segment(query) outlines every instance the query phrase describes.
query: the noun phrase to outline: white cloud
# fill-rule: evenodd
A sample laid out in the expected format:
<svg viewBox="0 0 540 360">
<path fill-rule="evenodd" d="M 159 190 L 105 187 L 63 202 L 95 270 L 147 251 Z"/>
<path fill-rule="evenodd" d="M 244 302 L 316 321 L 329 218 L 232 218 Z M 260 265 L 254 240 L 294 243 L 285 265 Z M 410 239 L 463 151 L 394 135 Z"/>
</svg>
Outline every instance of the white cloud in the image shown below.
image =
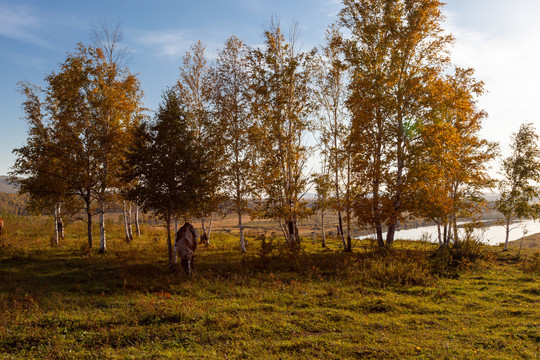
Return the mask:
<svg viewBox="0 0 540 360">
<path fill-rule="evenodd" d="M 19 6 L 19 7 L 10 8 L 0 5 L 0 35 L 5 37 L 38 45 L 45 46 L 45 42 L 35 34 L 43 27 L 38 17 L 31 8 Z"/>
<path fill-rule="evenodd" d="M 522 11 L 519 6 L 496 2 L 488 16 L 479 9 L 475 15 L 482 20 L 481 24 L 468 21 L 459 23 L 461 19 L 456 12 L 447 12 L 448 17 L 445 26 L 456 38 L 452 59 L 458 66 L 475 68 L 477 79 L 484 81 L 488 92 L 480 100 L 480 106 L 488 112 L 489 117 L 484 123 L 483 135 L 487 138 L 501 143 L 504 155 L 506 153 L 511 133 L 516 131 L 522 122 L 534 122 L 536 127 L 540 132 L 540 118 L 537 111 L 538 94 L 537 85 L 540 81 L 540 48 L 537 44 L 540 33 L 540 25 L 534 19 L 540 6 L 527 6 L 527 11 Z M 468 14 L 472 18 L 476 17 Z"/>
<path fill-rule="evenodd" d="M 137 35 L 137 41 L 143 45 L 155 50 L 158 56 L 177 57 L 183 56 L 185 52 L 193 42 L 186 35 L 184 31 L 178 30 L 172 30 L 168 31 L 147 31 Z"/>
<path fill-rule="evenodd" d="M 214 31 L 198 32 L 194 30 L 188 30 L 172 29 L 174 30 L 156 31 L 132 31 L 131 36 L 136 42 L 147 48 L 153 50 L 158 57 L 165 57 L 173 59 L 178 59 L 184 56 L 187 50 L 198 41 L 201 40 L 206 47 L 205 52 L 208 58 L 212 60 L 216 58 L 218 50 L 223 47 L 223 42 L 231 35 L 222 31 Z"/>
</svg>

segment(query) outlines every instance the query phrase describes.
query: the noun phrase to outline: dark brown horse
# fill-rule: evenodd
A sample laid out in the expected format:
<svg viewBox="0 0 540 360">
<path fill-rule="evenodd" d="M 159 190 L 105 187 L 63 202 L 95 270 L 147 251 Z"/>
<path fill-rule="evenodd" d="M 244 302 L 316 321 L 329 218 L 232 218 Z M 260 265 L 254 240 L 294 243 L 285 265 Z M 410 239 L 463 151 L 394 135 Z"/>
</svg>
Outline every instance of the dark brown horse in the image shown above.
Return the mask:
<svg viewBox="0 0 540 360">
<path fill-rule="evenodd" d="M 197 246 L 197 241 L 199 237 L 198 231 L 190 224 L 187 222 L 176 232 L 176 238 L 174 248 L 174 254 L 175 264 L 177 261 L 177 256 L 179 255 L 181 259 L 181 264 L 186 274 L 191 275 L 193 267 L 194 256 L 194 252 Z"/>
<path fill-rule="evenodd" d="M 4 222 L 1 218 L 0 220 L 0 235 L 2 235 L 4 231 Z"/>
</svg>

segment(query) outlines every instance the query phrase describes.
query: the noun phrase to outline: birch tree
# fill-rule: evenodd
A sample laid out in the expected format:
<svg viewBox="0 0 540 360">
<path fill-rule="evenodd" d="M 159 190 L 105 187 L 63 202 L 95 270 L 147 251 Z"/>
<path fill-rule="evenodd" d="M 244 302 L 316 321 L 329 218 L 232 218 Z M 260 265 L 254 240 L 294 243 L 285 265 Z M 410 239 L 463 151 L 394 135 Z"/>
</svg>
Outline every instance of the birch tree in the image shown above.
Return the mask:
<svg viewBox="0 0 540 360">
<path fill-rule="evenodd" d="M 439 228 L 439 242 L 444 245 L 452 240 L 459 241 L 457 222 L 458 217 L 471 217 L 478 216 L 486 205 L 482 192 L 494 184 L 488 172 L 490 161 L 495 158 L 498 148 L 496 144 L 485 140 L 480 135 L 481 125 L 487 114 L 477 107 L 478 98 L 484 93 L 484 84 L 473 78 L 474 70 L 468 69 L 456 68 L 454 74 L 449 74 L 433 83 L 430 95 L 431 109 L 426 115 L 426 121 L 422 126 L 415 130 L 420 140 L 411 151 L 412 157 L 409 176 L 412 189 L 406 196 L 409 203 L 413 204 L 412 212 L 435 222 Z"/>
<path fill-rule="evenodd" d="M 508 242 L 512 224 L 516 219 L 529 218 L 540 218 L 540 206 L 534 202 L 538 199 L 540 192 L 538 189 L 538 183 L 540 180 L 540 148 L 538 144 L 539 138 L 532 123 L 523 123 L 520 127 L 517 133 L 513 133 L 511 146 L 512 154 L 502 161 L 502 178 L 498 183 L 500 198 L 496 203 L 496 209 L 504 215 L 504 225 L 506 230 L 504 251 L 508 251 Z"/>
<path fill-rule="evenodd" d="M 66 198 L 76 197 L 83 202 L 86 215 L 89 249 L 93 247 L 92 234 L 92 217 L 96 211 L 94 207 L 96 200 L 99 204 L 98 213 L 104 216 L 105 200 L 110 189 L 118 186 L 117 171 L 125 145 L 128 141 L 128 129 L 131 125 L 132 114 L 137 107 L 141 95 L 136 77 L 107 62 L 101 49 L 79 44 L 75 52 L 68 54 L 66 61 L 60 65 L 60 70 L 46 77 L 47 86 L 43 93 L 42 107 L 45 126 L 41 126 L 36 121 L 36 130 L 44 131 L 48 137 L 47 146 L 39 148 L 30 135 L 28 147 L 18 151 L 21 166 L 16 169 L 24 172 L 28 157 L 34 150 L 41 151 L 41 161 L 49 166 L 45 168 L 29 167 L 27 175 L 31 177 L 45 175 L 51 179 L 50 184 Z M 100 251 L 105 252 L 105 234 L 102 226 Z M 28 92 L 29 102 L 35 96 Z"/>
<path fill-rule="evenodd" d="M 25 119 L 28 125 L 28 137 L 26 145 L 13 151 L 17 155 L 17 159 L 10 172 L 12 181 L 19 184 L 19 194 L 25 194 L 29 196 L 29 202 L 27 206 L 31 212 L 40 214 L 44 210 L 52 211 L 54 231 L 53 244 L 58 247 L 60 237 L 63 238 L 62 203 L 73 205 L 66 193 L 65 184 L 57 179 L 54 174 L 58 171 L 58 161 L 51 156 L 51 149 L 54 144 L 51 125 L 44 112 L 44 105 L 40 98 L 41 89 L 34 85 L 26 83 L 20 83 L 20 91 L 27 99 L 23 104 L 25 115 Z M 74 205 L 69 207 L 74 210 Z"/>
<path fill-rule="evenodd" d="M 242 218 L 248 208 L 247 197 L 250 193 L 253 183 L 252 165 L 253 146 L 250 140 L 250 133 L 253 123 L 250 101 L 251 97 L 250 82 L 251 71 L 249 60 L 249 49 L 238 37 L 232 36 L 225 43 L 224 47 L 219 53 L 215 65 L 209 75 L 214 88 L 211 94 L 211 103 L 220 131 L 220 136 L 223 143 L 224 157 L 224 182 L 223 187 L 233 202 L 232 207 L 237 216 L 241 252 L 246 253 L 246 245 L 244 237 Z"/>
<path fill-rule="evenodd" d="M 97 48 L 102 49 L 106 61 L 110 64 L 115 64 L 119 69 L 126 69 L 131 61 L 131 57 L 129 54 L 129 48 L 123 44 L 124 35 L 120 25 L 111 26 L 105 18 L 97 24 L 93 24 L 91 31 L 91 40 L 94 47 Z"/>
<path fill-rule="evenodd" d="M 95 118 L 95 125 L 100 133 L 99 141 L 101 152 L 99 159 L 101 168 L 100 175 L 100 187 L 98 195 L 100 210 L 100 252 L 106 252 L 106 235 L 105 222 L 106 204 L 114 191 L 122 187 L 118 174 L 124 151 L 130 141 L 131 128 L 137 123 L 140 106 L 141 93 L 138 81 L 129 71 L 127 67 L 128 57 L 128 48 L 122 45 L 123 33 L 118 25 L 113 29 L 104 20 L 99 27 L 94 27 L 92 33 L 93 43 L 100 56 L 97 60 L 94 89 L 93 95 L 90 99 Z M 126 226 L 126 239 L 132 241 L 131 224 L 130 218 Z"/>
<path fill-rule="evenodd" d="M 315 188 L 317 196 L 314 217 L 320 216 L 321 224 L 322 246 L 323 248 L 326 247 L 325 220 L 325 216 L 327 211 L 330 207 L 331 201 L 330 194 L 332 186 L 333 185 L 331 180 L 330 175 L 323 166 L 321 173 L 313 175 L 313 183 L 315 184 Z M 338 225 L 338 230 L 340 229 Z"/>
<path fill-rule="evenodd" d="M 195 215 L 202 219 L 203 231 L 209 242 L 209 238 L 205 224 L 205 219 L 210 217 L 210 225 L 213 213 L 217 210 L 222 198 L 220 191 L 223 163 L 223 140 L 220 133 L 220 128 L 212 112 L 210 100 L 213 86 L 210 76 L 210 68 L 205 54 L 206 46 L 199 40 L 184 55 L 180 69 L 180 76 L 176 84 L 176 91 L 184 104 L 188 115 L 188 128 L 194 131 L 196 141 L 202 149 L 206 150 L 206 155 L 209 159 L 213 159 L 213 163 L 207 171 L 213 170 L 213 181 L 214 191 L 207 193 L 205 198 L 200 198 L 200 203 Z"/>
<path fill-rule="evenodd" d="M 304 172 L 310 149 L 305 143 L 305 136 L 312 128 L 311 116 L 313 111 L 312 93 L 310 87 L 314 52 L 306 53 L 298 50 L 298 27 L 292 26 L 287 43 L 278 23 L 273 22 L 265 32 L 265 48 L 252 51 L 253 71 L 253 85 L 255 92 L 253 110 L 256 117 L 256 129 L 254 133 L 254 140 L 258 148 L 257 186 L 262 190 L 263 201 L 260 216 L 278 220 L 289 245 L 299 241 L 297 222 L 307 214 L 306 202 L 302 198 L 308 180 Z"/>
<path fill-rule="evenodd" d="M 405 215 L 409 205 L 404 200 L 404 194 L 411 188 L 407 174 L 411 163 L 411 148 L 417 140 L 412 131 L 425 121 L 424 115 L 430 106 L 424 101 L 428 96 L 430 81 L 441 74 L 449 63 L 448 47 L 453 41 L 452 37 L 444 33 L 441 24 L 443 20 L 442 3 L 438 0 L 344 0 L 344 6 L 339 15 L 339 24 L 350 33 L 343 46 L 346 64 L 350 70 L 349 94 L 347 105 L 352 115 L 351 144 L 353 150 L 352 169 L 357 191 L 356 213 L 361 223 L 372 227 L 375 231 L 379 248 L 392 243 L 398 222 Z M 388 224 L 386 242 L 383 238 L 383 227 Z"/>
<path fill-rule="evenodd" d="M 46 106 L 51 119 L 51 137 L 55 140 L 48 155 L 59 164 L 54 175 L 58 182 L 65 187 L 67 194 L 74 195 L 80 198 L 84 204 L 84 210 L 86 214 L 88 244 L 89 250 L 93 248 L 92 219 L 95 210 L 93 206 L 99 187 L 99 165 L 96 159 L 100 158 L 99 139 L 99 134 L 96 128 L 90 99 L 92 90 L 92 80 L 97 58 L 101 57 L 101 53 L 90 47 L 80 44 L 74 54 L 69 54 L 66 61 L 62 64 L 58 73 L 53 73 L 46 78 L 48 85 L 46 92 Z"/>
<path fill-rule="evenodd" d="M 348 96 L 346 68 L 341 49 L 342 37 L 337 27 L 333 26 L 327 31 L 326 38 L 327 43 L 322 49 L 322 54 L 319 58 L 315 79 L 315 94 L 319 107 L 321 120 L 319 126 L 320 133 L 321 155 L 328 164 L 329 171 L 333 176 L 333 186 L 335 201 L 335 207 L 338 217 L 338 233 L 341 238 L 343 248 L 347 250 L 347 243 L 344 236 L 342 213 L 344 206 L 350 202 L 343 202 L 342 196 L 343 178 L 347 184 L 348 176 L 343 176 L 347 170 L 347 144 L 350 116 L 347 110 L 345 102 Z M 350 238 L 350 221 L 347 221 L 347 238 Z M 346 214 L 350 213 L 350 208 L 346 207 Z"/>
</svg>

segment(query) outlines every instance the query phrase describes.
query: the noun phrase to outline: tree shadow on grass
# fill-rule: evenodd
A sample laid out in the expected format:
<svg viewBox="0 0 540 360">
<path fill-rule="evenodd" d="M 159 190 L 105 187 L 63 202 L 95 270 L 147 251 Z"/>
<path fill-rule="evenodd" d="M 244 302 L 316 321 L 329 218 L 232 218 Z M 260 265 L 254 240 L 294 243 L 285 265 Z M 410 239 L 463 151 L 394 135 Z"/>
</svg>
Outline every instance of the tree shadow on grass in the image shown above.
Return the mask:
<svg viewBox="0 0 540 360">
<path fill-rule="evenodd" d="M 162 254 L 155 251 L 142 252 L 138 250 L 120 251 L 91 256 L 67 250 L 47 250 L 8 254 L 0 254 L 0 297 L 29 294 L 39 297 L 49 297 L 55 294 L 73 294 L 81 296 L 120 294 L 127 292 L 147 292 L 178 291 L 178 285 L 189 284 L 205 281 L 229 281 L 245 283 L 255 278 L 265 278 L 270 275 L 283 281 L 289 281 L 297 279 L 308 280 L 340 280 L 356 276 L 361 280 L 370 276 L 365 272 L 374 271 L 374 276 L 385 277 L 398 277 L 400 282 L 404 272 L 409 272 L 415 261 L 424 266 L 426 252 L 400 251 L 390 256 L 369 252 L 346 253 L 339 251 L 330 251 L 322 253 L 310 253 L 299 250 L 280 249 L 263 256 L 256 253 L 243 254 L 209 250 L 200 251 L 196 259 L 194 276 L 187 277 L 178 265 L 176 272 L 171 272 Z M 404 259 L 413 259 L 413 264 L 407 267 L 392 268 L 393 264 L 401 264 Z"/>
</svg>

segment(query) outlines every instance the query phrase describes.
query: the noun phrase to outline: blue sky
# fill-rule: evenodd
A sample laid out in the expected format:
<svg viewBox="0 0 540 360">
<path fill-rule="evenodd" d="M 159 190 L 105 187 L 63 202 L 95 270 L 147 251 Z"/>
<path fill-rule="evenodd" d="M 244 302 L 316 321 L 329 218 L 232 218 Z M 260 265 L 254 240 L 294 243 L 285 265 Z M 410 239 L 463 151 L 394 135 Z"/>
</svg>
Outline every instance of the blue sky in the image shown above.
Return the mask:
<svg viewBox="0 0 540 360">
<path fill-rule="evenodd" d="M 15 160 L 11 149 L 24 145 L 26 137 L 26 125 L 22 117 L 22 96 L 17 93 L 17 82 L 25 80 L 42 86 L 44 77 L 58 68 L 58 64 L 64 61 L 67 52 L 72 52 L 78 42 L 88 42 L 91 26 L 105 19 L 112 24 L 120 23 L 133 59 L 129 69 L 138 75 L 145 95 L 144 102 L 149 109 L 156 109 L 162 90 L 176 81 L 181 58 L 190 45 L 199 39 L 206 43 L 210 54 L 220 47 L 228 36 L 234 34 L 253 46 L 261 43 L 264 26 L 272 15 L 279 16 L 284 27 L 296 20 L 301 28 L 301 40 L 306 50 L 322 43 L 327 26 L 334 21 L 341 5 L 339 0 L 227 0 L 141 1 L 137 0 L 77 1 L 0 0 L 0 175 L 6 173 Z M 454 62 L 461 66 L 476 67 L 478 78 L 485 81 L 488 92 L 481 100 L 481 105 L 491 116 L 484 124 L 483 135 L 488 139 L 501 142 L 504 149 L 512 132 L 516 131 L 522 121 L 533 122 L 540 128 L 536 106 L 540 79 L 540 23 L 535 19 L 540 10 L 540 2 L 536 0 L 448 0 L 446 28 L 455 35 L 457 41 L 453 51 Z"/>
</svg>

